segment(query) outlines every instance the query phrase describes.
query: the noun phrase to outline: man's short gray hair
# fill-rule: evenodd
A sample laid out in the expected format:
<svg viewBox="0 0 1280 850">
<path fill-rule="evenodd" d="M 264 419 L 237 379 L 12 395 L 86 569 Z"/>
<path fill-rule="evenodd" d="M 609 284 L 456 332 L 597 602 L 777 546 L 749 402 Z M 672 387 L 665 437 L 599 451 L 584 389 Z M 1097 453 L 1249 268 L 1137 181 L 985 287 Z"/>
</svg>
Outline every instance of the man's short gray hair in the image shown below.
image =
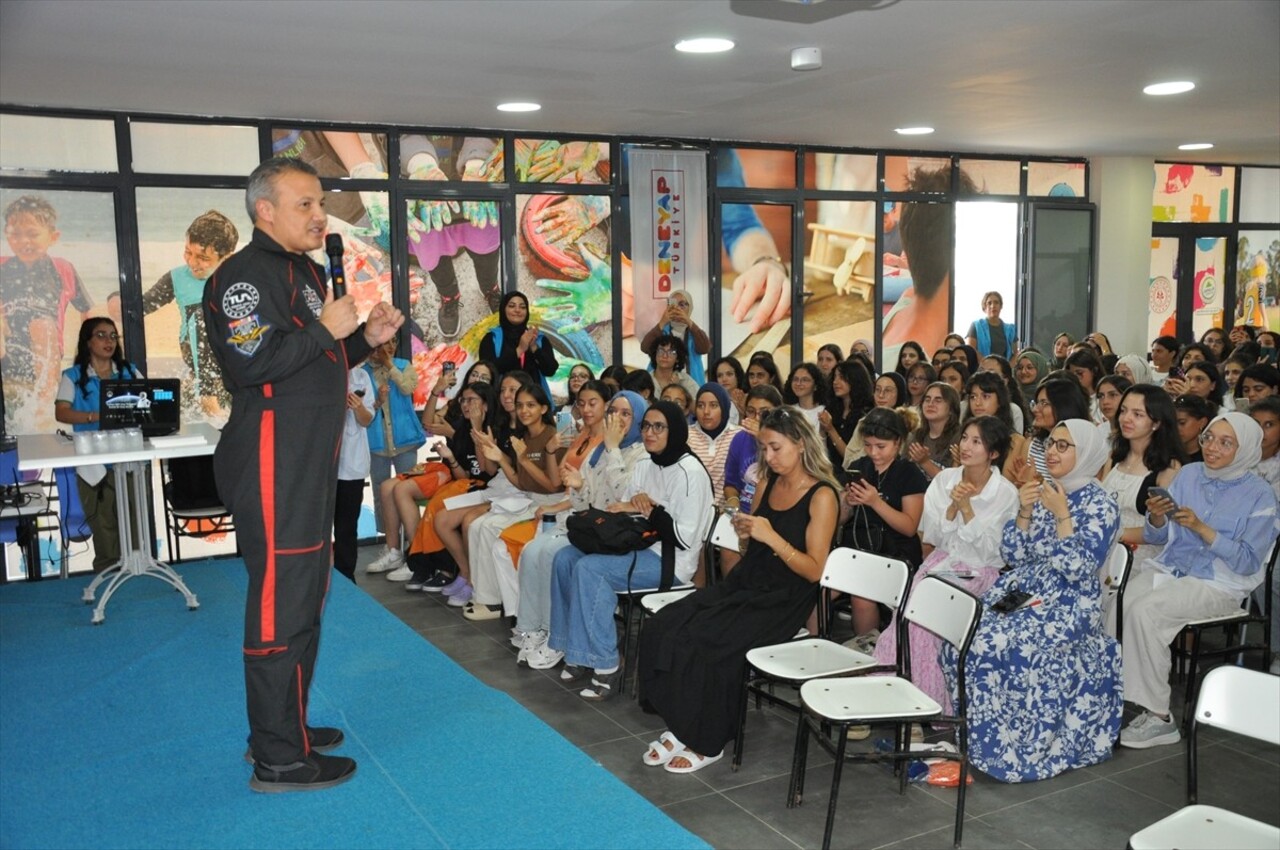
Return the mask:
<svg viewBox="0 0 1280 850">
<path fill-rule="evenodd" d="M 259 164 L 250 175 L 246 191 L 246 208 L 251 222 L 257 224 L 256 203 L 264 199 L 274 204 L 277 200 L 275 185 L 276 179 L 281 175 L 288 172 L 296 172 L 319 178 L 315 167 L 299 159 L 287 157 L 274 157 Z"/>
</svg>

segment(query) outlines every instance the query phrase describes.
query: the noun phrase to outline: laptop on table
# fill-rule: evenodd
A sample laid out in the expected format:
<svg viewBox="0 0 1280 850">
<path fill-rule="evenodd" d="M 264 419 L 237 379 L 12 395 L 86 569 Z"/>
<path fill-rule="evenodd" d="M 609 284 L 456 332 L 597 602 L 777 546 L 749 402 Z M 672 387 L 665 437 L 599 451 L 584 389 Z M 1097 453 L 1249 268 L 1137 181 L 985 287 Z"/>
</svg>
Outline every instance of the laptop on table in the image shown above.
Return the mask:
<svg viewBox="0 0 1280 850">
<path fill-rule="evenodd" d="M 140 428 L 146 438 L 175 434 L 180 429 L 180 380 L 175 378 L 156 379 L 115 379 L 102 381 L 100 391 L 99 426 L 103 431 L 134 427 Z"/>
</svg>

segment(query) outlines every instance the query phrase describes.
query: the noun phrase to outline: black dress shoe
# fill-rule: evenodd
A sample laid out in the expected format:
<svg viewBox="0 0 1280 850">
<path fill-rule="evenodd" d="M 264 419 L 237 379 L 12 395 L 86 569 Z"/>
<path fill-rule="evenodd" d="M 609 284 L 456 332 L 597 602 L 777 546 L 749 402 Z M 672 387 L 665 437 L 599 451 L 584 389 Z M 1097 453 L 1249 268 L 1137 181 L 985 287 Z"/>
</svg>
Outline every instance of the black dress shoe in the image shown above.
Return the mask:
<svg viewBox="0 0 1280 850">
<path fill-rule="evenodd" d="M 336 748 L 344 742 L 345 736 L 341 729 L 333 727 L 307 727 L 308 741 L 311 750 L 324 753 Z"/>
<path fill-rule="evenodd" d="M 433 593 L 440 593 L 442 589 L 453 581 L 454 577 L 442 571 L 437 571 L 429 579 L 424 582 L 420 588 L 420 592 Z"/>
<path fill-rule="evenodd" d="M 341 729 L 330 727 L 307 727 L 308 741 L 310 749 L 314 752 L 327 752 L 338 747 L 344 742 L 345 736 Z M 256 763 L 251 747 L 245 751 L 244 760 L 251 765 Z"/>
<path fill-rule="evenodd" d="M 340 756 L 330 756 L 314 753 L 308 758 L 290 765 L 276 766 L 256 765 L 249 783 L 252 790 L 264 793 L 279 793 L 297 791 L 319 790 L 336 786 L 350 780 L 355 774 L 357 766 L 353 759 Z"/>
</svg>

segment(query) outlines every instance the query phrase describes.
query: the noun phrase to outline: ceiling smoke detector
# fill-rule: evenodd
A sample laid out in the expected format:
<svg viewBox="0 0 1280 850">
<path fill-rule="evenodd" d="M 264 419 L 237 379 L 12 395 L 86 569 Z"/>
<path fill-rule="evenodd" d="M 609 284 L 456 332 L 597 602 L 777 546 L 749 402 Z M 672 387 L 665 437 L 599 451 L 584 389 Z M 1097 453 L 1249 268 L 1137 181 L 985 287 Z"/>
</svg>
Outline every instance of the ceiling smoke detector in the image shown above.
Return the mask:
<svg viewBox="0 0 1280 850">
<path fill-rule="evenodd" d="M 799 71 L 819 70 L 822 66 L 822 56 L 821 49 L 817 47 L 800 47 L 791 50 L 791 69 Z"/>
</svg>

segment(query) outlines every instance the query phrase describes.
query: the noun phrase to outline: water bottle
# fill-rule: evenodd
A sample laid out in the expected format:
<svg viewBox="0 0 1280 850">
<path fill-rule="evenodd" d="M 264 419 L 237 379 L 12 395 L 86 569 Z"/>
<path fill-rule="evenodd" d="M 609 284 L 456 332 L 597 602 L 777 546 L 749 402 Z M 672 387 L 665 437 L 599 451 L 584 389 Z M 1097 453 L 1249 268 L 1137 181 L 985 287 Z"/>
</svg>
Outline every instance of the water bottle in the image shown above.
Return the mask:
<svg viewBox="0 0 1280 850">
<path fill-rule="evenodd" d="M 553 513 L 543 513 L 538 531 L 538 536 L 546 535 L 550 535 L 555 532 L 557 520 L 557 514 Z"/>
</svg>

